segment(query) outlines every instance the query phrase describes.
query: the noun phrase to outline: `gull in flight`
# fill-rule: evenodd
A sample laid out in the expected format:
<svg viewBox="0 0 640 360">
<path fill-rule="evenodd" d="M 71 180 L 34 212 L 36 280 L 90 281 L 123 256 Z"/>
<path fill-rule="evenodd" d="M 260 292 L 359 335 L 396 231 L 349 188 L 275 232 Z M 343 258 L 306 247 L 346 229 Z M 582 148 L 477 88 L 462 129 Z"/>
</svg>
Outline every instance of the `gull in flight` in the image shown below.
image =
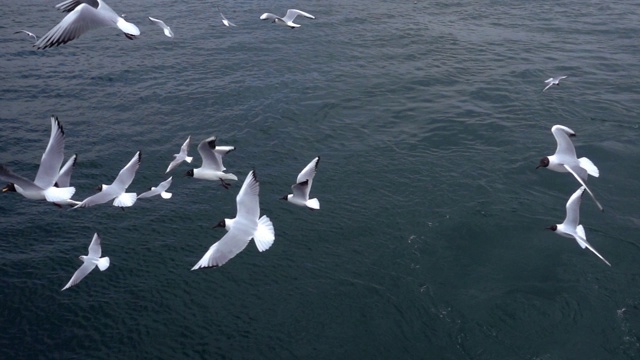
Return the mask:
<svg viewBox="0 0 640 360">
<path fill-rule="evenodd" d="M 102 185 L 98 188 L 102 191 L 87 198 L 73 208 L 88 207 L 104 203 L 114 198 L 113 205 L 119 207 L 130 207 L 135 203 L 137 198 L 136 193 L 124 193 L 133 180 L 136 172 L 139 167 L 141 159 L 141 153 L 139 150 L 130 161 L 119 173 L 114 182 L 110 185 Z"/>
<path fill-rule="evenodd" d="M 586 185 L 588 174 L 599 178 L 599 170 L 588 158 L 584 157 L 577 159 L 576 152 L 574 146 L 569 137 L 576 137 L 575 132 L 566 126 L 558 125 L 554 125 L 551 130 L 557 142 L 557 147 L 554 155 L 543 157 L 536 168 L 544 167 L 557 172 L 570 172 L 587 191 L 591 196 L 600 210 L 604 211 L 603 207 L 595 197 L 591 191 Z"/>
<path fill-rule="evenodd" d="M 309 195 L 313 179 L 316 173 L 320 158 L 316 157 L 306 166 L 298 176 L 295 184 L 291 186 L 292 194 L 285 195 L 282 199 L 300 206 L 306 206 L 313 210 L 317 210 L 321 207 L 317 198 L 309 199 Z"/>
<path fill-rule="evenodd" d="M 66 289 L 77 284 L 97 266 L 102 271 L 106 270 L 110 265 L 110 261 L 109 257 L 101 257 L 101 240 L 98 234 L 95 233 L 88 249 L 88 255 L 79 257 L 83 264 L 74 274 L 68 283 L 62 290 Z"/>
<path fill-rule="evenodd" d="M 193 159 L 194 158 L 187 155 L 188 149 L 190 145 L 190 135 L 188 138 L 182 146 L 179 154 L 174 154 L 174 159 L 169 165 L 165 173 L 169 172 L 177 166 L 183 161 L 187 161 L 187 163 L 191 163 Z"/>
<path fill-rule="evenodd" d="M 202 258 L 191 270 L 209 267 L 217 267 L 224 264 L 243 250 L 251 240 L 253 238 L 260 253 L 270 248 L 274 241 L 275 237 L 274 228 L 269 218 L 265 215 L 260 217 L 259 194 L 259 183 L 255 175 L 255 171 L 251 171 L 247 176 L 239 193 L 236 198 L 237 208 L 237 213 L 235 218 L 222 220 L 216 227 L 223 227 L 228 231 L 219 241 L 212 245 Z"/>
<path fill-rule="evenodd" d="M 553 77 L 546 80 L 545 83 L 549 83 L 548 84 L 543 90 L 543 92 L 547 90 L 550 87 L 554 85 L 558 85 L 559 87 L 559 81 L 562 79 L 567 78 L 567 76 L 562 76 L 554 78 Z"/>
<path fill-rule="evenodd" d="M 293 29 L 302 26 L 292 22 L 299 15 L 312 19 L 316 18 L 310 14 L 304 12 L 299 10 L 293 9 L 288 9 L 286 14 L 284 17 L 280 17 L 271 13 L 265 13 L 260 16 L 260 20 L 271 20 L 276 23 L 289 27 Z"/>
<path fill-rule="evenodd" d="M 68 14 L 63 20 L 38 40 L 34 45 L 37 49 L 43 49 L 64 44 L 77 38 L 86 32 L 92 29 L 108 26 L 120 29 L 128 39 L 133 39 L 141 33 L 135 24 L 128 22 L 116 13 L 102 0 L 67 0 L 55 6 L 56 8 Z"/>
<path fill-rule="evenodd" d="M 152 17 L 148 17 L 150 21 L 154 22 L 157 25 L 161 28 L 163 29 L 164 33 L 167 37 L 173 38 L 174 35 L 172 31 L 169 26 L 166 25 L 163 21 Z"/>
<path fill-rule="evenodd" d="M 202 166 L 199 168 L 192 169 L 187 172 L 186 175 L 197 179 L 214 180 L 221 180 L 222 186 L 228 189 L 230 184 L 224 181 L 227 180 L 237 180 L 237 178 L 234 174 L 228 173 L 224 173 L 225 168 L 222 162 L 222 157 L 236 148 L 232 146 L 216 146 L 216 137 L 213 136 L 202 141 L 198 146 L 198 151 L 202 159 Z"/>
<path fill-rule="evenodd" d="M 236 25 L 228 20 L 222 13 L 220 10 L 219 6 L 218 5 L 218 10 L 222 18 L 222 22 L 225 26 L 229 27 L 231 26 L 235 27 Z"/>
<path fill-rule="evenodd" d="M 153 187 L 148 191 L 137 196 L 138 199 L 151 197 L 156 195 L 160 195 L 163 199 L 168 199 L 172 197 L 172 193 L 167 192 L 166 190 L 168 189 L 172 182 L 172 177 L 170 177 L 170 178 L 159 184 L 158 187 Z"/>
<path fill-rule="evenodd" d="M 1 190 L 4 192 L 17 192 L 27 198 L 34 200 L 46 200 L 53 203 L 67 201 L 75 192 L 75 187 L 56 187 L 55 184 L 58 179 L 62 162 L 64 158 L 64 131 L 62 126 L 57 117 L 51 115 L 51 135 L 46 149 L 42 156 L 39 168 L 34 181 L 29 180 L 21 176 L 14 173 L 5 166 L 0 164 L 0 179 L 10 182 Z"/>
<path fill-rule="evenodd" d="M 24 33 L 31 37 L 33 37 L 35 43 L 36 40 L 37 42 L 37 36 L 31 32 L 24 30 L 20 30 L 13 33 L 15 34 Z"/>
<path fill-rule="evenodd" d="M 579 224 L 579 210 L 581 202 L 581 197 L 586 187 L 582 186 L 571 196 L 566 205 L 566 218 L 562 224 L 556 224 L 549 227 L 547 229 L 551 230 L 564 237 L 570 238 L 574 238 L 583 249 L 586 247 L 601 259 L 608 265 L 611 266 L 609 262 L 596 251 L 587 241 L 585 231 L 582 225 Z"/>
</svg>

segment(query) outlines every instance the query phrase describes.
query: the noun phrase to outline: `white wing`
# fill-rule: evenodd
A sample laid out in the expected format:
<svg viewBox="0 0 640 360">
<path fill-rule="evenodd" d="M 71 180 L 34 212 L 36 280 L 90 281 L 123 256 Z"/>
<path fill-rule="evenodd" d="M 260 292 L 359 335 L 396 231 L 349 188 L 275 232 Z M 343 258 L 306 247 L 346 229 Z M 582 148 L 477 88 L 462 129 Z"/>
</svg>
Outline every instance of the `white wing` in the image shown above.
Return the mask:
<svg viewBox="0 0 640 360">
<path fill-rule="evenodd" d="M 217 137 L 213 136 L 200 142 L 198 146 L 198 151 L 202 158 L 202 168 L 210 169 L 216 171 L 223 171 L 223 166 L 221 161 L 221 157 L 215 156 L 214 150 L 216 147 L 216 138 Z"/>
<path fill-rule="evenodd" d="M 77 154 L 74 154 L 65 164 L 60 171 L 57 178 L 56 183 L 58 187 L 67 187 L 70 185 L 70 181 L 71 175 L 76 163 L 77 159 Z"/>
<path fill-rule="evenodd" d="M 304 168 L 298 176 L 297 179 L 297 183 L 300 183 L 306 180 L 309 180 L 309 186 L 310 186 L 314 177 L 316 173 L 320 158 L 321 157 L 316 157 Z"/>
<path fill-rule="evenodd" d="M 247 176 L 236 198 L 237 206 L 237 213 L 236 218 L 240 218 L 257 222 L 260 213 L 259 202 L 259 183 L 255 175 L 255 171 L 251 171 Z"/>
<path fill-rule="evenodd" d="M 286 22 L 290 22 L 292 21 L 299 15 L 306 17 L 306 18 L 315 19 L 315 17 L 310 14 L 307 13 L 296 9 L 288 9 L 286 15 L 281 19 Z"/>
<path fill-rule="evenodd" d="M 582 242 L 585 246 L 602 260 L 608 265 L 611 266 L 611 264 L 602 256 L 595 250 L 589 242 L 587 242 L 585 238 L 582 238 L 578 240 L 578 238 L 575 238 L 580 242 Z M 582 232 L 584 235 L 584 230 Z"/>
<path fill-rule="evenodd" d="M 581 197 L 586 187 L 582 186 L 571 196 L 566 205 L 566 217 L 563 224 L 571 228 L 571 229 L 575 229 L 578 225 L 579 221 L 579 212 L 581 201 Z"/>
<path fill-rule="evenodd" d="M 15 32 L 14 33 L 14 34 L 23 33 L 27 34 L 29 36 L 34 38 L 34 41 L 37 41 L 37 36 L 34 34 L 28 31 L 24 30 L 20 30 Z"/>
<path fill-rule="evenodd" d="M 249 242 L 253 234 L 245 229 L 234 227 L 223 236 L 219 241 L 212 245 L 202 258 L 191 270 L 194 270 L 207 267 L 217 267 L 224 264 L 243 250 Z"/>
<path fill-rule="evenodd" d="M 600 210 L 601 211 L 605 211 L 600 203 L 595 197 L 591 191 L 587 186 L 586 184 L 575 170 L 570 167 L 571 166 L 564 165 L 564 168 L 574 176 L 581 184 L 587 191 L 590 195 Z M 586 171 L 584 169 L 580 168 L 582 171 Z"/>
<path fill-rule="evenodd" d="M 88 256 L 91 257 L 100 258 L 101 256 L 101 239 L 98 234 L 99 233 L 95 233 L 89 246 L 88 251 Z"/>
<path fill-rule="evenodd" d="M 64 157 L 64 131 L 62 126 L 57 117 L 51 115 L 51 135 L 46 149 L 42 156 L 38 172 L 35 178 L 34 183 L 40 187 L 46 189 L 54 185 L 58 176 Z"/>
<path fill-rule="evenodd" d="M 293 197 L 305 201 L 309 200 L 310 186 L 310 180 L 305 180 L 305 181 L 295 184 L 291 186 Z"/>
<path fill-rule="evenodd" d="M 554 125 L 551 130 L 554 137 L 557 143 L 555 155 L 561 157 L 570 157 L 571 159 L 576 158 L 576 154 L 574 146 L 569 136 L 571 135 L 575 136 L 575 132 L 569 128 L 565 126 L 559 125 Z"/>
<path fill-rule="evenodd" d="M 554 78 L 550 78 L 546 80 L 543 82 L 548 83 L 553 82 Z"/>
<path fill-rule="evenodd" d="M 64 44 L 77 38 L 86 32 L 92 29 L 107 26 L 112 26 L 119 17 L 115 13 L 111 14 L 107 12 L 100 11 L 93 7 L 84 3 L 79 5 L 72 11 L 58 24 L 38 40 L 34 45 L 37 49 L 43 49 Z"/>
<path fill-rule="evenodd" d="M 223 156 L 224 156 L 230 152 L 235 150 L 235 147 L 231 146 L 216 146 L 214 150 L 213 151 L 215 156 L 221 167 L 221 171 L 227 170 L 226 169 L 223 164 L 222 160 Z"/>
<path fill-rule="evenodd" d="M 136 171 L 139 167 L 141 160 L 141 151 L 138 151 L 130 161 L 119 173 L 117 177 L 107 190 L 116 187 L 120 192 L 124 192 L 134 179 Z"/>
<path fill-rule="evenodd" d="M 62 290 L 64 290 L 79 283 L 79 282 L 95 268 L 96 264 L 87 261 L 75 272 L 73 276 L 67 284 Z"/>
</svg>

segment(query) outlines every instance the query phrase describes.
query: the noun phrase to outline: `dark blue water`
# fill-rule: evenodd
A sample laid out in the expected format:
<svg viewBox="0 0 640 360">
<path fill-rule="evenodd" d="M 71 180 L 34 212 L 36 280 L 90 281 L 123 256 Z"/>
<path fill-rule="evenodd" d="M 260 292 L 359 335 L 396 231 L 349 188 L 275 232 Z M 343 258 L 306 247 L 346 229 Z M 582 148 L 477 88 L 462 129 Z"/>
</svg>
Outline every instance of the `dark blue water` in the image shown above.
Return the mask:
<svg viewBox="0 0 640 360">
<path fill-rule="evenodd" d="M 192 166 L 184 164 L 173 172 L 172 199 L 148 198 L 123 211 L 108 204 L 70 211 L 12 193 L 0 195 L 0 359 L 420 358 L 433 359 L 636 359 L 640 357 L 640 248 L 638 244 L 640 168 L 639 134 L 640 7 L 636 2 L 518 1 L 395 2 L 231 2 L 220 4 L 223 12 L 238 28 L 223 27 L 213 2 L 110 1 L 109 5 L 141 28 L 142 36 L 130 42 L 116 29 L 95 30 L 59 48 L 36 52 L 20 28 L 42 35 L 64 17 L 54 9 L 55 1 L 4 4 L 0 24 L 0 161 L 20 174 L 33 179 L 49 136 L 49 115 L 56 114 L 66 129 L 66 155 L 79 154 L 72 182 L 79 200 L 91 195 L 98 184 L 111 182 L 136 151 L 142 150 L 142 164 L 129 190 L 140 193 L 164 180 L 166 166 L 190 134 L 195 167 L 200 165 L 195 143 L 212 135 L 237 149 L 225 158 L 225 167 L 241 179 L 227 191 L 216 183 L 181 176 Z M 250 169 L 258 173 L 262 213 L 272 218 L 277 236 L 272 248 L 260 254 L 253 243 L 220 269 L 189 270 L 224 232 L 211 226 L 235 213 L 235 196 Z M 574 129 L 577 154 L 591 159 L 601 172 L 588 183 L 606 209 L 602 214 L 587 195 L 583 200 L 580 217 L 590 243 L 613 265 L 609 267 L 575 242 L 543 229 L 564 219 L 566 201 L 579 185 L 570 175 L 535 168 L 540 158 L 553 153 L 556 144 L 549 129 L 558 123 Z M 280 201 L 302 168 L 316 156 L 322 156 L 311 194 L 322 204 L 315 213 Z M 78 266 L 95 231 L 102 235 L 103 255 L 112 259 L 106 272 L 94 271 L 76 287 L 60 292 Z M 314 14 L 317 20 L 299 19 L 300 28 L 293 30 L 258 20 L 263 12 L 283 13 L 293 7 Z M 171 40 L 145 17 L 163 18 L 176 34 Z M 568 75 L 566 80 L 542 93 L 547 77 Z"/>
</svg>

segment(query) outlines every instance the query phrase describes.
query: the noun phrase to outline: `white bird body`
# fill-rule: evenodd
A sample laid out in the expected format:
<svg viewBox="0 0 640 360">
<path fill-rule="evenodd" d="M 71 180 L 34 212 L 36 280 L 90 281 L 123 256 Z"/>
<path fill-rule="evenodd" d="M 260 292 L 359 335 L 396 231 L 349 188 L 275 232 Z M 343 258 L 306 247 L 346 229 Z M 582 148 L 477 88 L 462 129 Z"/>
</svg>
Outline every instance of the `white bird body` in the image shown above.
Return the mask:
<svg viewBox="0 0 640 360">
<path fill-rule="evenodd" d="M 51 135 L 47 147 L 42 156 L 39 168 L 34 181 L 29 180 L 21 176 L 14 173 L 3 165 L 0 165 L 0 178 L 10 182 L 2 191 L 16 191 L 28 199 L 37 200 L 46 200 L 53 203 L 60 202 L 70 199 L 75 192 L 75 187 L 56 187 L 55 185 L 60 173 L 60 169 L 64 156 L 64 131 L 62 126 L 57 117 L 51 115 Z"/>
<path fill-rule="evenodd" d="M 137 198 L 136 193 L 125 193 L 126 190 L 133 180 L 136 172 L 139 167 L 141 159 L 141 153 L 139 150 L 130 161 L 120 172 L 112 184 L 108 185 L 103 185 L 100 187 L 102 191 L 87 198 L 73 208 L 88 207 L 104 203 L 113 199 L 113 205 L 119 207 L 127 207 L 131 206 L 135 203 Z"/>
<path fill-rule="evenodd" d="M 545 79 L 545 83 L 549 84 L 543 89 L 543 92 L 547 90 L 550 87 L 554 85 L 558 85 L 559 87 L 559 81 L 562 79 L 567 78 L 567 76 L 561 76 L 559 77 L 553 78 L 553 77 L 546 80 Z"/>
<path fill-rule="evenodd" d="M 291 186 L 292 194 L 291 193 L 282 198 L 293 204 L 300 206 L 305 206 L 313 210 L 317 210 L 321 207 L 317 198 L 309 199 L 309 195 L 313 180 L 316 173 L 320 158 L 316 157 L 304 168 L 298 176 L 295 184 Z"/>
<path fill-rule="evenodd" d="M 586 185 L 588 175 L 599 177 L 599 170 L 588 158 L 584 157 L 577 159 L 576 152 L 573 144 L 569 136 L 575 136 L 575 132 L 566 126 L 558 125 L 554 125 L 551 130 L 557 143 L 556 151 L 553 155 L 542 158 L 537 168 L 544 167 L 557 172 L 568 172 L 572 174 L 591 196 L 601 211 L 604 211 L 602 206 L 595 197 L 591 191 Z"/>
<path fill-rule="evenodd" d="M 55 6 L 56 8 L 64 12 L 68 12 L 65 18 L 37 41 L 34 46 L 39 49 L 43 49 L 64 44 L 77 38 L 89 30 L 102 27 L 113 27 L 117 28 L 123 32 L 127 38 L 132 39 L 141 34 L 136 25 L 128 22 L 116 13 L 102 0 L 67 0 Z"/>
<path fill-rule="evenodd" d="M 89 247 L 88 255 L 79 257 L 83 262 L 83 264 L 74 274 L 68 283 L 62 290 L 66 289 L 77 284 L 97 266 L 102 271 L 106 270 L 110 265 L 110 261 L 109 257 L 101 257 L 101 240 L 98 234 L 96 232 Z"/>
<path fill-rule="evenodd" d="M 217 225 L 225 228 L 228 232 L 217 242 L 213 244 L 201 259 L 191 270 L 194 270 L 207 267 L 217 267 L 224 264 L 243 250 L 253 237 L 259 251 L 265 251 L 272 245 L 275 238 L 274 226 L 266 215 L 260 217 L 259 196 L 259 183 L 253 170 L 247 176 L 239 193 L 236 198 L 237 208 L 237 213 L 235 218 L 231 219 L 225 219 Z"/>
<path fill-rule="evenodd" d="M 168 37 L 173 38 L 174 36 L 173 32 L 172 31 L 169 26 L 166 25 L 163 21 L 152 17 L 148 17 L 150 21 L 154 22 L 157 25 L 161 28 L 163 29 L 164 34 Z"/>
<path fill-rule="evenodd" d="M 159 195 L 164 199 L 168 199 L 172 197 L 172 193 L 167 192 L 166 190 L 168 189 L 172 182 L 172 177 L 170 177 L 170 178 L 159 184 L 158 187 L 153 187 L 148 191 L 137 196 L 138 199 L 142 198 L 146 198 L 154 196 Z"/>
<path fill-rule="evenodd" d="M 214 180 L 220 180 L 225 188 L 228 188 L 229 184 L 224 181 L 227 180 L 237 180 L 237 177 L 233 174 L 224 172 L 225 168 L 222 162 L 222 157 L 236 148 L 232 146 L 216 146 L 216 137 L 214 136 L 202 141 L 198 146 L 198 152 L 200 153 L 202 160 L 202 167 L 189 170 L 186 175 L 189 176 L 200 179 L 216 181 Z"/>
<path fill-rule="evenodd" d="M 188 138 L 182 146 L 180 150 L 179 154 L 174 154 L 174 159 L 169 165 L 165 173 L 167 173 L 179 165 L 182 161 L 186 161 L 187 163 L 191 163 L 194 157 L 188 156 L 188 149 L 190 145 L 190 135 Z"/>
<path fill-rule="evenodd" d="M 586 235 L 583 226 L 579 224 L 579 210 L 581 202 L 581 197 L 586 187 L 581 186 L 569 199 L 566 205 L 566 217 L 562 224 L 552 225 L 549 229 L 564 237 L 575 239 L 582 249 L 588 248 L 608 265 L 611 266 L 609 262 L 603 257 L 590 245 L 586 239 Z"/>
<path fill-rule="evenodd" d="M 293 22 L 293 20 L 299 15 L 311 19 L 316 19 L 313 15 L 307 13 L 296 9 L 288 9 L 286 14 L 284 17 L 280 17 L 274 14 L 270 13 L 265 13 L 260 16 L 260 20 L 271 20 L 276 23 L 282 25 L 287 26 L 293 29 L 302 26 Z"/>
</svg>

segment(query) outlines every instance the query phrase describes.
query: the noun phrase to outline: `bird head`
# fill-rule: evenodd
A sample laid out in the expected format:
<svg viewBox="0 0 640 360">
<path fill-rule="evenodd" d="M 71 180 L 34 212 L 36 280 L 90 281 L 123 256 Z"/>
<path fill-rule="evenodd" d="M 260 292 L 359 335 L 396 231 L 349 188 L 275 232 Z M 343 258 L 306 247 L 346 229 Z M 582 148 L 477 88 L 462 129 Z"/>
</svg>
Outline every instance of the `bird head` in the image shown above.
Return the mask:
<svg viewBox="0 0 640 360">
<path fill-rule="evenodd" d="M 12 183 L 8 183 L 2 190 L 2 192 L 16 192 L 16 189 L 14 184 Z"/>
<path fill-rule="evenodd" d="M 545 157 L 541 159 L 537 167 L 535 168 L 537 169 L 541 167 L 548 167 L 549 165 L 549 161 L 548 157 Z"/>
</svg>

